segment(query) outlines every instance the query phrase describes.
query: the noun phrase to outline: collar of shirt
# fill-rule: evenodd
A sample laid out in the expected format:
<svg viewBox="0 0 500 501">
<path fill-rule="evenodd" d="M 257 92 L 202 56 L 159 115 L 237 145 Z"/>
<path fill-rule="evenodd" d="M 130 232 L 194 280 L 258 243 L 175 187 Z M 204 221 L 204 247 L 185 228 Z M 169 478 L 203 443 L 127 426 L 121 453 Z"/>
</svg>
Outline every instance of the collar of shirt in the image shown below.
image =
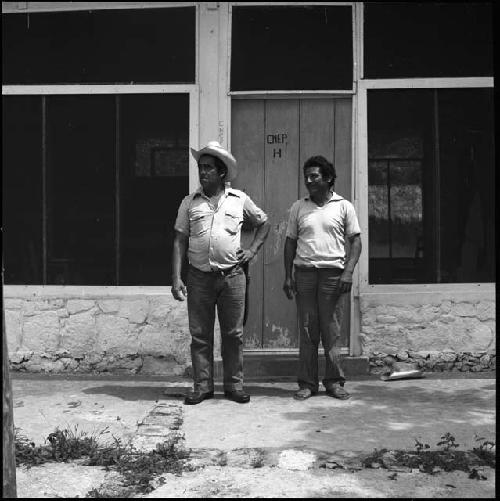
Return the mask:
<svg viewBox="0 0 500 501">
<path fill-rule="evenodd" d="M 337 192 L 332 191 L 331 194 L 331 196 L 327 203 L 334 201 L 339 201 L 344 199 L 344 198 L 336 193 Z M 305 198 L 304 196 L 304 200 L 310 200 L 310 196 L 308 194 Z"/>
<path fill-rule="evenodd" d="M 240 196 L 237 192 L 237 191 L 225 185 L 223 197 L 226 197 L 230 195 L 240 197 Z M 209 197 L 203 192 L 203 188 L 199 187 L 196 191 L 194 195 L 194 197 L 200 196 L 209 200 Z"/>
</svg>

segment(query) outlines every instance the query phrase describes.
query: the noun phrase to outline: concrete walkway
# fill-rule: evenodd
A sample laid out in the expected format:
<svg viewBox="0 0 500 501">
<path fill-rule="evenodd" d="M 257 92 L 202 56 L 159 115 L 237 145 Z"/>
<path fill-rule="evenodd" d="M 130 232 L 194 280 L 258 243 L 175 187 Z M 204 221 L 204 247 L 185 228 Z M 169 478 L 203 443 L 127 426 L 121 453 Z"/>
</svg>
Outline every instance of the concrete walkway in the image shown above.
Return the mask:
<svg viewBox="0 0 500 501">
<path fill-rule="evenodd" d="M 375 448 L 404 449 L 414 450 L 415 438 L 435 448 L 442 435 L 449 431 L 454 436 L 462 451 L 476 446 L 475 437 L 481 436 L 496 442 L 495 429 L 495 375 L 483 373 L 474 377 L 458 375 L 426 374 L 425 378 L 385 382 L 373 377 L 348 381 L 346 388 L 352 395 L 351 399 L 342 401 L 329 397 L 323 392 L 301 403 L 291 398 L 297 385 L 292 382 L 247 382 L 245 388 L 251 395 L 251 403 L 239 404 L 224 399 L 221 385 L 216 385 L 216 398 L 194 406 L 184 406 L 182 395 L 191 387 L 188 379 L 86 378 L 41 377 L 13 375 L 14 421 L 23 434 L 40 445 L 55 428 L 75 428 L 93 433 L 107 428 L 111 434 L 146 451 L 165 440 L 174 430 L 184 436 L 184 446 L 192 450 L 194 458 L 208 451 L 230 454 L 242 449 L 261 449 L 276 457 L 281 453 L 307 452 L 313 460 L 332 453 L 369 452 Z"/>
</svg>

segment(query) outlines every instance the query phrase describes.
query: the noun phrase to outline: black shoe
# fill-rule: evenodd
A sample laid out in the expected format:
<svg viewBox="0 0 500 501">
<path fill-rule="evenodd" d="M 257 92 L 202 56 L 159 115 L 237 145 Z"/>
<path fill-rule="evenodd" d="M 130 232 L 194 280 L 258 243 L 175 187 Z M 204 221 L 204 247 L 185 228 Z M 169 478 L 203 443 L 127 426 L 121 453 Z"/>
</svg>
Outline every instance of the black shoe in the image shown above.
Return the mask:
<svg viewBox="0 0 500 501">
<path fill-rule="evenodd" d="M 250 395 L 246 393 L 242 390 L 238 390 L 230 391 L 226 390 L 224 393 L 226 398 L 227 398 L 236 402 L 241 403 L 246 403 L 250 401 Z"/>
<path fill-rule="evenodd" d="M 204 392 L 195 391 L 190 393 L 185 396 L 185 401 L 184 403 L 188 405 L 195 405 L 200 403 L 204 400 L 213 398 L 214 394 L 214 391 Z"/>
</svg>

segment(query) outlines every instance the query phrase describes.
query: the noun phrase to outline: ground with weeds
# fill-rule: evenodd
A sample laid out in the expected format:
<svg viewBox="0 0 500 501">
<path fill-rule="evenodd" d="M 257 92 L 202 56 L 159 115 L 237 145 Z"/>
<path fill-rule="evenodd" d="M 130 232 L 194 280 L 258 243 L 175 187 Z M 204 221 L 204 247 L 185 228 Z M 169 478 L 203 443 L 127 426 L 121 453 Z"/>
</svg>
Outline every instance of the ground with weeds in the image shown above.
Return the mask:
<svg viewBox="0 0 500 501">
<path fill-rule="evenodd" d="M 18 467 L 18 497 L 84 497 L 91 498 L 120 497 L 183 498 L 236 497 L 435 497 L 494 498 L 495 443 L 483 437 L 475 437 L 477 445 L 472 451 L 460 451 L 455 439 L 450 433 L 443 434 L 436 450 L 415 439 L 415 450 L 375 450 L 371 452 L 339 451 L 332 453 L 302 450 L 250 449 L 238 449 L 230 451 L 210 450 L 186 450 L 183 446 L 182 434 L 177 434 L 169 441 L 158 443 L 153 450 L 141 451 L 107 436 L 107 430 L 90 435 L 77 429 L 56 430 L 48 436 L 44 445 L 36 445 L 16 429 L 16 459 Z"/>
</svg>

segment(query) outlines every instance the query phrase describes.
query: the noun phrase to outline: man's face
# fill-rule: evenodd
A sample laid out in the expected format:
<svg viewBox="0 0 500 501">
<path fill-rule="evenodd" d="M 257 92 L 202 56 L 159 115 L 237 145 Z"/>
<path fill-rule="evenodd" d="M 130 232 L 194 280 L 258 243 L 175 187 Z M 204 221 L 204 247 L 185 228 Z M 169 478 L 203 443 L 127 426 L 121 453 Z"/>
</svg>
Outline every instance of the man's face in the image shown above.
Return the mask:
<svg viewBox="0 0 500 501">
<path fill-rule="evenodd" d="M 199 158 L 198 163 L 199 177 L 200 183 L 203 188 L 207 187 L 211 187 L 219 185 L 221 181 L 221 174 L 219 173 L 215 164 L 215 160 L 212 156 L 208 155 L 203 155 Z"/>
<path fill-rule="evenodd" d="M 329 190 L 330 177 L 323 178 L 320 167 L 312 166 L 307 168 L 304 173 L 304 179 L 305 185 L 310 195 L 318 193 L 325 192 Z"/>
</svg>

